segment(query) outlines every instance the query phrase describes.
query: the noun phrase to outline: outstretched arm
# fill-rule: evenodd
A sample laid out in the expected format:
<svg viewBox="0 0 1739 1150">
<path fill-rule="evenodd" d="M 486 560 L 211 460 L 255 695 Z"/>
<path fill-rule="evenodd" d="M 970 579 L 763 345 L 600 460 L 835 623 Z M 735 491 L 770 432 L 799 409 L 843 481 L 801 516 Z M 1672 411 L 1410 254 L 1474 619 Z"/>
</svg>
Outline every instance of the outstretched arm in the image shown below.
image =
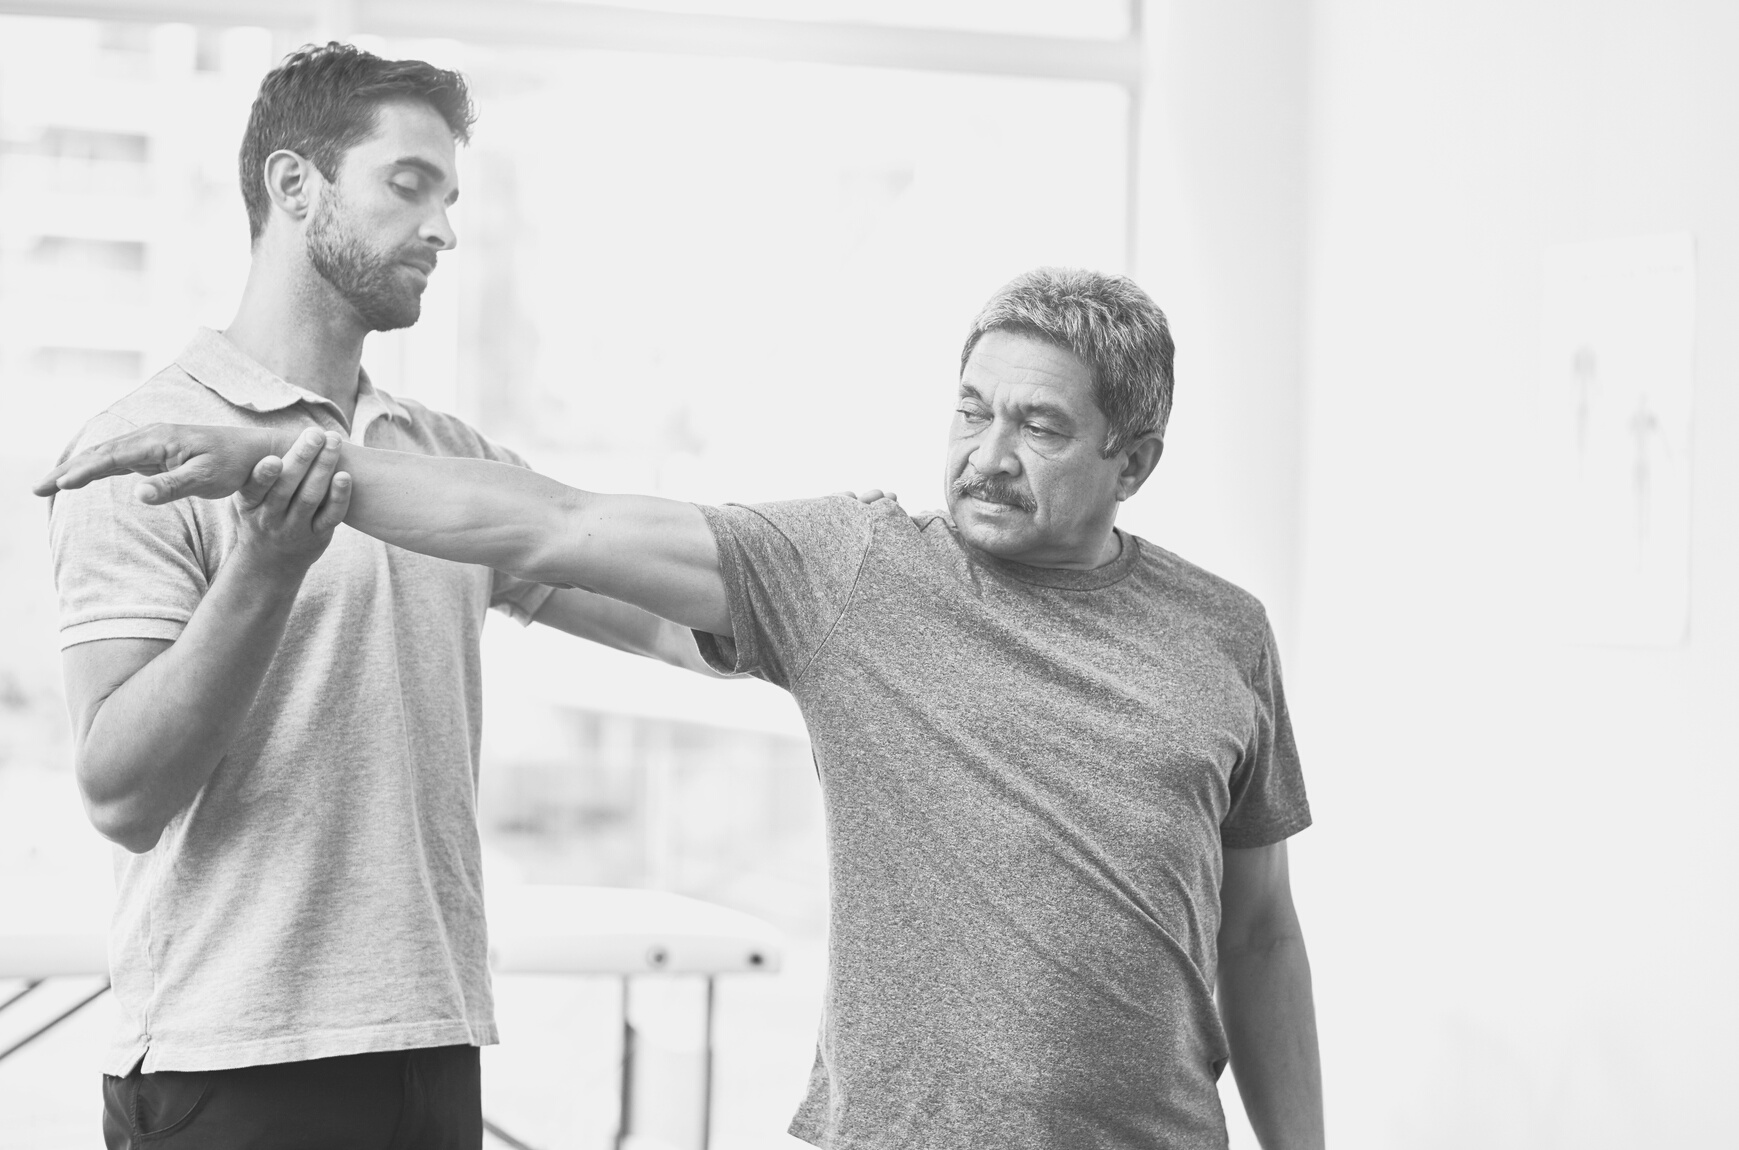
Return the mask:
<svg viewBox="0 0 1739 1150">
<path fill-rule="evenodd" d="M 1321 1080 L 1309 962 L 1291 895 L 1285 841 L 1262 848 L 1225 850 L 1218 974 L 1220 1008 L 1231 1051 L 1231 1064 L 1250 1122 L 1263 1150 L 1321 1150 L 1324 1144 Z"/>
<path fill-rule="evenodd" d="M 444 458 L 366 448 L 343 443 L 338 466 L 354 478 L 347 524 L 396 546 L 450 560 L 482 564 L 531 581 L 578 587 L 627 602 L 689 627 L 730 635 L 730 622 L 715 542 L 702 514 L 694 505 L 661 498 L 586 493 L 522 468 L 484 460 Z M 138 485 L 141 499 L 152 504 L 190 496 L 219 498 L 247 487 L 254 463 L 279 451 L 278 437 L 256 429 L 155 424 L 70 458 L 36 486 L 39 495 L 130 472 L 149 476 Z"/>
</svg>

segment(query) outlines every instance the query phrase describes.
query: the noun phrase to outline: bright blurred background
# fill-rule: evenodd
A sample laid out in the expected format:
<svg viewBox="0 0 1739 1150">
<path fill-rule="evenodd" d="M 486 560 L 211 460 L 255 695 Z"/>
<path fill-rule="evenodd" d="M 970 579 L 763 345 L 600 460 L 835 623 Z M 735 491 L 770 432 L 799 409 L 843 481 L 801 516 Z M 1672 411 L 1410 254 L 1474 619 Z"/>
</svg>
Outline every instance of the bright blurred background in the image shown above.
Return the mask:
<svg viewBox="0 0 1739 1150">
<path fill-rule="evenodd" d="M 976 307 L 1013 273 L 1047 262 L 1132 271 L 1173 318 L 1180 385 L 1165 462 L 1122 523 L 1259 594 L 1275 620 L 1318 825 L 1293 842 L 1294 883 L 1314 962 L 1333 1144 L 1350 1148 L 1730 1146 L 1724 1094 L 1734 1076 L 1737 755 L 1726 734 L 1739 685 L 1739 399 L 1739 8 L 1720 0 L 1312 0 L 883 0 L 699 0 L 653 4 L 0 0 L 0 94 L 0 384 L 10 429 L 0 459 L 0 899 L 102 898 L 108 850 L 83 821 L 71 778 L 42 508 L 23 492 L 86 418 L 171 359 L 195 324 L 226 324 L 247 268 L 233 157 L 258 79 L 291 47 L 327 35 L 465 70 L 482 116 L 461 162 L 460 245 L 434 279 L 415 329 L 372 338 L 364 362 L 383 387 L 459 413 L 553 474 L 585 486 L 717 502 L 889 487 L 913 510 L 933 506 L 959 341 Z M 806 1077 L 819 999 L 826 898 L 819 802 L 800 718 L 771 687 L 704 681 L 493 618 L 487 632 L 483 829 L 492 881 L 658 886 L 755 912 L 788 932 L 788 971 L 724 984 L 716 1146 L 775 1147 Z M 487 1063 L 491 1116 L 540 1148 L 606 1146 L 611 1127 L 614 989 L 606 985 L 501 979 L 503 1042 Z M 96 1145 L 94 1055 L 107 1023 L 101 1003 L 0 1068 L 0 1148 Z M 1254 1146 L 1226 1078 L 1234 1147 Z"/>
</svg>

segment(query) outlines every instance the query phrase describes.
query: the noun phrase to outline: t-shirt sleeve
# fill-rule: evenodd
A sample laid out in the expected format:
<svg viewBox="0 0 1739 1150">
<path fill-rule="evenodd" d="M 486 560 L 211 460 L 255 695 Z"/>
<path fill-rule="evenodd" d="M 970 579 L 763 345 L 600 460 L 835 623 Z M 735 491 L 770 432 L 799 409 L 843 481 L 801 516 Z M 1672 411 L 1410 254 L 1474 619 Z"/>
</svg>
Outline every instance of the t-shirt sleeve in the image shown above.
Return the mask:
<svg viewBox="0 0 1739 1150">
<path fill-rule="evenodd" d="M 60 648 L 97 640 L 125 638 L 177 639 L 208 589 L 204 542 L 190 499 L 159 506 L 144 505 L 133 496 L 137 478 L 124 475 L 53 495 L 49 507 L 50 549 L 59 604 Z M 107 412 L 89 423 L 66 455 L 135 429 L 130 422 Z"/>
<path fill-rule="evenodd" d="M 490 605 L 504 612 L 522 625 L 529 625 L 556 587 L 527 581 L 495 569 L 492 573 Z M 479 435 L 482 442 L 483 456 L 491 460 L 530 469 L 529 463 L 516 453 Z"/>
<path fill-rule="evenodd" d="M 695 632 L 701 653 L 715 669 L 729 673 L 750 673 L 788 689 L 804 673 L 845 611 L 874 535 L 874 511 L 848 495 L 771 503 L 700 508 L 717 542 L 720 571 L 726 586 L 732 634 L 728 637 Z"/>
<path fill-rule="evenodd" d="M 1312 820 L 1282 686 L 1278 653 L 1272 631 L 1263 617 L 1263 640 L 1250 678 L 1255 712 L 1254 731 L 1230 778 L 1230 806 L 1221 826 L 1222 847 L 1234 849 L 1254 848 L 1279 842 L 1309 826 Z"/>
</svg>

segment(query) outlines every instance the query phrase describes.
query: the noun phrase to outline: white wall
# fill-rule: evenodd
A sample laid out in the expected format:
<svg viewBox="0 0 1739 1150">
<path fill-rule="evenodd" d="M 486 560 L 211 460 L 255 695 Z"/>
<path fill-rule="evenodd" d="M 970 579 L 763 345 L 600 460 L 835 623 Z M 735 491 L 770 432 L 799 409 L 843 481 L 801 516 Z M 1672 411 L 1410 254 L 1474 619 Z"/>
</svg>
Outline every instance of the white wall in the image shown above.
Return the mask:
<svg viewBox="0 0 1739 1150">
<path fill-rule="evenodd" d="M 1738 858 L 1739 754 L 1727 736 L 1739 684 L 1739 200 L 1739 4 L 1656 0 L 1149 0 L 1150 65 L 1139 277 L 1173 318 L 1179 342 L 1179 391 L 1166 459 L 1124 523 L 1259 593 L 1277 620 L 1317 824 L 1293 843 L 1295 886 L 1315 964 L 1332 1144 L 1341 1148 L 1730 1146 L 1724 1098 L 1736 1076 Z M 1570 646 L 1546 623 L 1555 593 L 1537 407 L 1542 253 L 1560 242 L 1692 231 L 1698 259 L 1690 638 L 1680 647 Z"/>
<path fill-rule="evenodd" d="M 1298 489 L 1305 168 L 1306 10 L 1290 0 L 1149 0 L 1146 6 L 1147 86 L 1142 111 L 1143 159 L 1136 277 L 1168 314 L 1178 346 L 1174 408 L 1162 463 L 1141 494 L 1125 507 L 1120 524 L 1249 589 L 1266 603 L 1285 652 L 1295 626 L 1299 549 Z"/>
<path fill-rule="evenodd" d="M 1735 1007 L 1735 749 L 1729 734 L 1738 691 L 1739 411 L 1739 67 L 1739 4 L 1657 0 L 1320 0 L 1312 7 L 1302 579 L 1293 702 L 1318 824 L 1294 848 L 1300 899 L 1315 961 L 1333 1140 L 1338 1147 L 1631 1147 L 1732 1145 Z M 1669 650 L 1567 646 L 1544 625 L 1552 595 L 1535 413 L 1542 251 L 1560 242 L 1686 230 L 1697 236 L 1698 280 L 1690 641 Z"/>
</svg>

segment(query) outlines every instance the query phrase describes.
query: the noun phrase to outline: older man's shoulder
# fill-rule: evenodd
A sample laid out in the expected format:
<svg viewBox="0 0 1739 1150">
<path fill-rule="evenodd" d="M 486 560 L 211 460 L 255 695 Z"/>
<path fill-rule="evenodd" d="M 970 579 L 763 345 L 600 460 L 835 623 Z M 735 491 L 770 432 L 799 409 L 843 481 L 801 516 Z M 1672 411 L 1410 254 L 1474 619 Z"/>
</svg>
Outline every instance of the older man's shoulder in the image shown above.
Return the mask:
<svg viewBox="0 0 1739 1150">
<path fill-rule="evenodd" d="M 1256 596 L 1234 583 L 1146 539 L 1132 536 L 1140 550 L 1139 578 L 1156 593 L 1179 605 L 1195 609 L 1240 629 L 1251 627 L 1267 628 L 1266 610 Z"/>
</svg>

